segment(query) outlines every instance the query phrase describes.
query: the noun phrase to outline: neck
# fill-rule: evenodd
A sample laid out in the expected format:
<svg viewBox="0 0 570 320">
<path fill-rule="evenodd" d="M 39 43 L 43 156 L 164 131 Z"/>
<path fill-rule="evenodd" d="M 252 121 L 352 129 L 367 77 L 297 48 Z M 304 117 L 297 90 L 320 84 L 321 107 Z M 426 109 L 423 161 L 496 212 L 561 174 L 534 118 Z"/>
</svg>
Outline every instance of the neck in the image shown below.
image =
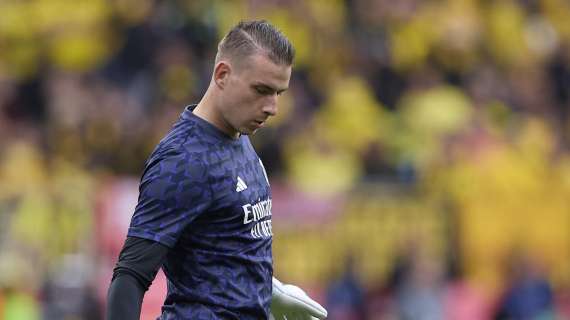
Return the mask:
<svg viewBox="0 0 570 320">
<path fill-rule="evenodd" d="M 210 123 L 230 137 L 236 139 L 239 137 L 239 132 L 235 131 L 225 120 L 222 116 L 216 100 L 214 98 L 211 92 L 211 88 L 209 88 L 194 110 L 193 111 L 194 114 L 199 117 Z"/>
</svg>

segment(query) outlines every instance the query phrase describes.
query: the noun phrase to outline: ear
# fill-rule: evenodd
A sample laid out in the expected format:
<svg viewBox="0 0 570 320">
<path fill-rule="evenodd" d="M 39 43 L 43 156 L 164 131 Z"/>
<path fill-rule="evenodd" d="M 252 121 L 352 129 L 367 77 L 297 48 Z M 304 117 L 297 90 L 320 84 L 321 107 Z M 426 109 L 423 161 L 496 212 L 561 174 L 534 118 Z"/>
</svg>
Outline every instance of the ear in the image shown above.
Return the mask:
<svg viewBox="0 0 570 320">
<path fill-rule="evenodd" d="M 219 87 L 223 89 L 226 85 L 230 74 L 231 74 L 232 70 L 231 65 L 226 61 L 221 61 L 216 64 L 216 65 L 214 69 L 214 81 L 218 87 Z"/>
</svg>

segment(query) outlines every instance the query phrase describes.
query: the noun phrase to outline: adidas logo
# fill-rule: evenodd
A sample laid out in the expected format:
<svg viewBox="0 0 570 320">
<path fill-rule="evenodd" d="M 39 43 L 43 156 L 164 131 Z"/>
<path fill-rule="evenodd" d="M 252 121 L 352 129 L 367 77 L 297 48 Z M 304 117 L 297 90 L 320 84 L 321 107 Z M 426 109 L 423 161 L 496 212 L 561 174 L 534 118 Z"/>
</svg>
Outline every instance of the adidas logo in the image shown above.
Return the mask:
<svg viewBox="0 0 570 320">
<path fill-rule="evenodd" d="M 240 192 L 248 188 L 247 187 L 247 186 L 243 180 L 238 176 L 237 179 L 236 192 Z"/>
</svg>

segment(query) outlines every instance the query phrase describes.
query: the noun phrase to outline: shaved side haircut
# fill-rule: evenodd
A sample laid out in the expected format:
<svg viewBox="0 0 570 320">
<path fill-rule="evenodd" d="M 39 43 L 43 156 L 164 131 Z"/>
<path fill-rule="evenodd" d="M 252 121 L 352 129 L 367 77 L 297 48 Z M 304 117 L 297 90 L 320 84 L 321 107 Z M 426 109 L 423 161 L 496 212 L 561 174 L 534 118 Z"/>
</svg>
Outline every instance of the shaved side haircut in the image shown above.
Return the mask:
<svg viewBox="0 0 570 320">
<path fill-rule="evenodd" d="M 224 58 L 240 60 L 257 53 L 265 54 L 273 62 L 277 64 L 289 66 L 293 64 L 295 53 L 295 49 L 287 38 L 276 28 L 265 20 L 257 20 L 253 21 L 242 21 L 232 28 L 224 38 L 219 42 L 215 63 Z"/>
</svg>

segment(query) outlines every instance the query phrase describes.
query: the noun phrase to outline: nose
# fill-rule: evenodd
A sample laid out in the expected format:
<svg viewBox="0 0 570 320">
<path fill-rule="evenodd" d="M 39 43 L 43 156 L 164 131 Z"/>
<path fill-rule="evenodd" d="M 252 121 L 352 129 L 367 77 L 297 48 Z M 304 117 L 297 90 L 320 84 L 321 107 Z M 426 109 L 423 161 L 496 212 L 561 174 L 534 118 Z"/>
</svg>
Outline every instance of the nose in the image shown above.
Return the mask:
<svg viewBox="0 0 570 320">
<path fill-rule="evenodd" d="M 276 115 L 278 110 L 277 105 L 277 94 L 274 94 L 270 96 L 266 102 L 263 108 L 263 112 L 269 116 L 274 116 Z"/>
</svg>

